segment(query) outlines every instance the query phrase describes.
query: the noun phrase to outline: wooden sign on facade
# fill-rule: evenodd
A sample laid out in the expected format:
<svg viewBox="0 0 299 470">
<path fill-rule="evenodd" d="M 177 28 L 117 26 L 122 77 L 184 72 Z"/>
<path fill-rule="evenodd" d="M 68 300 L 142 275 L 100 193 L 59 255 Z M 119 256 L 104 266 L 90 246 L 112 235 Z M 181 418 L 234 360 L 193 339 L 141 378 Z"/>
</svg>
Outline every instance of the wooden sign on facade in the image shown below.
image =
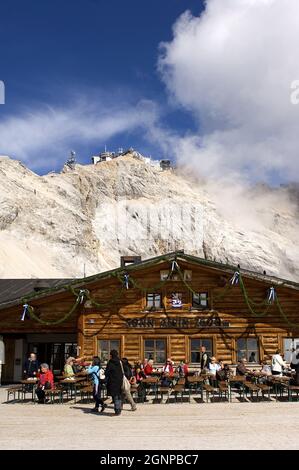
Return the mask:
<svg viewBox="0 0 299 470">
<path fill-rule="evenodd" d="M 128 328 L 163 328 L 167 329 L 172 328 L 182 328 L 186 329 L 201 328 L 216 328 L 214 327 L 226 328 L 230 326 L 229 321 L 224 321 L 218 317 L 208 318 L 209 319 L 198 317 L 194 318 L 182 317 L 176 317 L 172 318 L 165 318 L 161 319 L 153 318 L 139 318 L 129 319 L 124 322 Z"/>
</svg>

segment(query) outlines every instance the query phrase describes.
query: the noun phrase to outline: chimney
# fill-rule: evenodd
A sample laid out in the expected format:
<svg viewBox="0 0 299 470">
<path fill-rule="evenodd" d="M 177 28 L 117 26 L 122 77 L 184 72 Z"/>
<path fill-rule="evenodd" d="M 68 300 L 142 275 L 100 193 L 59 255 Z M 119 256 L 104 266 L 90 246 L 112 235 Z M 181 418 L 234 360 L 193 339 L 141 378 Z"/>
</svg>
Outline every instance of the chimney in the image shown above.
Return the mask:
<svg viewBox="0 0 299 470">
<path fill-rule="evenodd" d="M 141 262 L 141 256 L 121 256 L 120 260 L 120 264 L 122 268 L 123 268 L 129 265 L 133 264 L 137 264 Z"/>
<path fill-rule="evenodd" d="M 37 279 L 34 285 L 33 289 L 35 292 L 39 292 L 43 290 L 49 289 L 50 288 L 50 284 L 46 281 L 48 280 L 41 279 Z"/>
</svg>

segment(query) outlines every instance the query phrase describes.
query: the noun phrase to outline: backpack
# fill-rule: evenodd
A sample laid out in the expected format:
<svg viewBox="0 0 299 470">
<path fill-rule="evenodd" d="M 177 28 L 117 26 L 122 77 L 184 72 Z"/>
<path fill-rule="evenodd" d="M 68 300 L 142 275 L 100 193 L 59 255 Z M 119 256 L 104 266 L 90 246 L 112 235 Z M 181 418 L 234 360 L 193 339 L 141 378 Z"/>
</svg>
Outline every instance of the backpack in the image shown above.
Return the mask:
<svg viewBox="0 0 299 470">
<path fill-rule="evenodd" d="M 104 369 L 102 368 L 100 368 L 98 374 L 100 382 L 100 383 L 104 383 L 106 382 L 106 378 Z"/>
<path fill-rule="evenodd" d="M 103 368 L 99 367 L 97 372 L 92 372 L 90 375 L 91 379 L 95 374 L 98 377 L 100 384 L 104 384 L 106 382 L 106 378 L 105 373 Z"/>
</svg>

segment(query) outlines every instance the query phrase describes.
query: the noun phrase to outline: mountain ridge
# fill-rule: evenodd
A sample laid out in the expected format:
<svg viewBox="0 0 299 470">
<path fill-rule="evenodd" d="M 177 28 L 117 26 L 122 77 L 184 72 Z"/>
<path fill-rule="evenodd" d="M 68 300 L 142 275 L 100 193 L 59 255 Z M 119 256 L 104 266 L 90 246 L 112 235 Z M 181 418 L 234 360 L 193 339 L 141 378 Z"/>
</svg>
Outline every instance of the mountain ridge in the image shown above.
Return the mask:
<svg viewBox="0 0 299 470">
<path fill-rule="evenodd" d="M 47 278 L 82 277 L 118 267 L 121 255 L 141 255 L 143 259 L 184 248 L 185 252 L 204 258 L 234 265 L 240 264 L 244 268 L 297 281 L 299 280 L 299 255 L 297 247 L 298 221 L 298 204 L 290 196 L 288 188 L 271 189 L 266 187 L 237 190 L 237 185 L 233 184 L 226 186 L 220 182 L 202 180 L 194 173 L 191 178 L 183 168 L 161 171 L 158 167 L 130 154 L 95 165 L 76 165 L 73 170 L 65 166 L 61 173 L 52 173 L 42 176 L 37 175 L 20 162 L 7 157 L 0 157 L 0 278 L 21 278 L 42 277 Z"/>
</svg>

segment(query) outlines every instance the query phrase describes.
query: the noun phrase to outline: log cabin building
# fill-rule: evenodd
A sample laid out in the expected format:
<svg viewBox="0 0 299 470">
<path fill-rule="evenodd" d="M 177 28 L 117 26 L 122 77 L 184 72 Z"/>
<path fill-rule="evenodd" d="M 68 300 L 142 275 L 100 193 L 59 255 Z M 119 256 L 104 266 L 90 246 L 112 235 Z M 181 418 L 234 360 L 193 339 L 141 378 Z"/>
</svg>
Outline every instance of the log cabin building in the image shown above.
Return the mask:
<svg viewBox="0 0 299 470">
<path fill-rule="evenodd" d="M 126 357 L 132 362 L 138 359 L 153 358 L 156 365 L 162 365 L 169 356 L 177 363 L 181 360 L 189 361 L 191 367 L 198 367 L 200 346 L 204 345 L 209 353 L 233 365 L 241 357 L 246 357 L 253 365 L 280 348 L 288 361 L 292 347 L 299 342 L 299 284 L 267 275 L 188 255 L 182 251 L 178 251 L 143 261 L 138 257 L 122 257 L 120 268 L 82 279 L 36 280 L 0 280 L 0 330 L 5 346 L 5 364 L 3 368 L 2 383 L 21 380 L 24 359 L 29 352 L 36 351 L 39 360 L 48 362 L 56 374 L 60 373 L 66 357 L 70 355 L 99 356 L 106 362 L 110 349 L 118 349 L 121 356 Z"/>
</svg>

